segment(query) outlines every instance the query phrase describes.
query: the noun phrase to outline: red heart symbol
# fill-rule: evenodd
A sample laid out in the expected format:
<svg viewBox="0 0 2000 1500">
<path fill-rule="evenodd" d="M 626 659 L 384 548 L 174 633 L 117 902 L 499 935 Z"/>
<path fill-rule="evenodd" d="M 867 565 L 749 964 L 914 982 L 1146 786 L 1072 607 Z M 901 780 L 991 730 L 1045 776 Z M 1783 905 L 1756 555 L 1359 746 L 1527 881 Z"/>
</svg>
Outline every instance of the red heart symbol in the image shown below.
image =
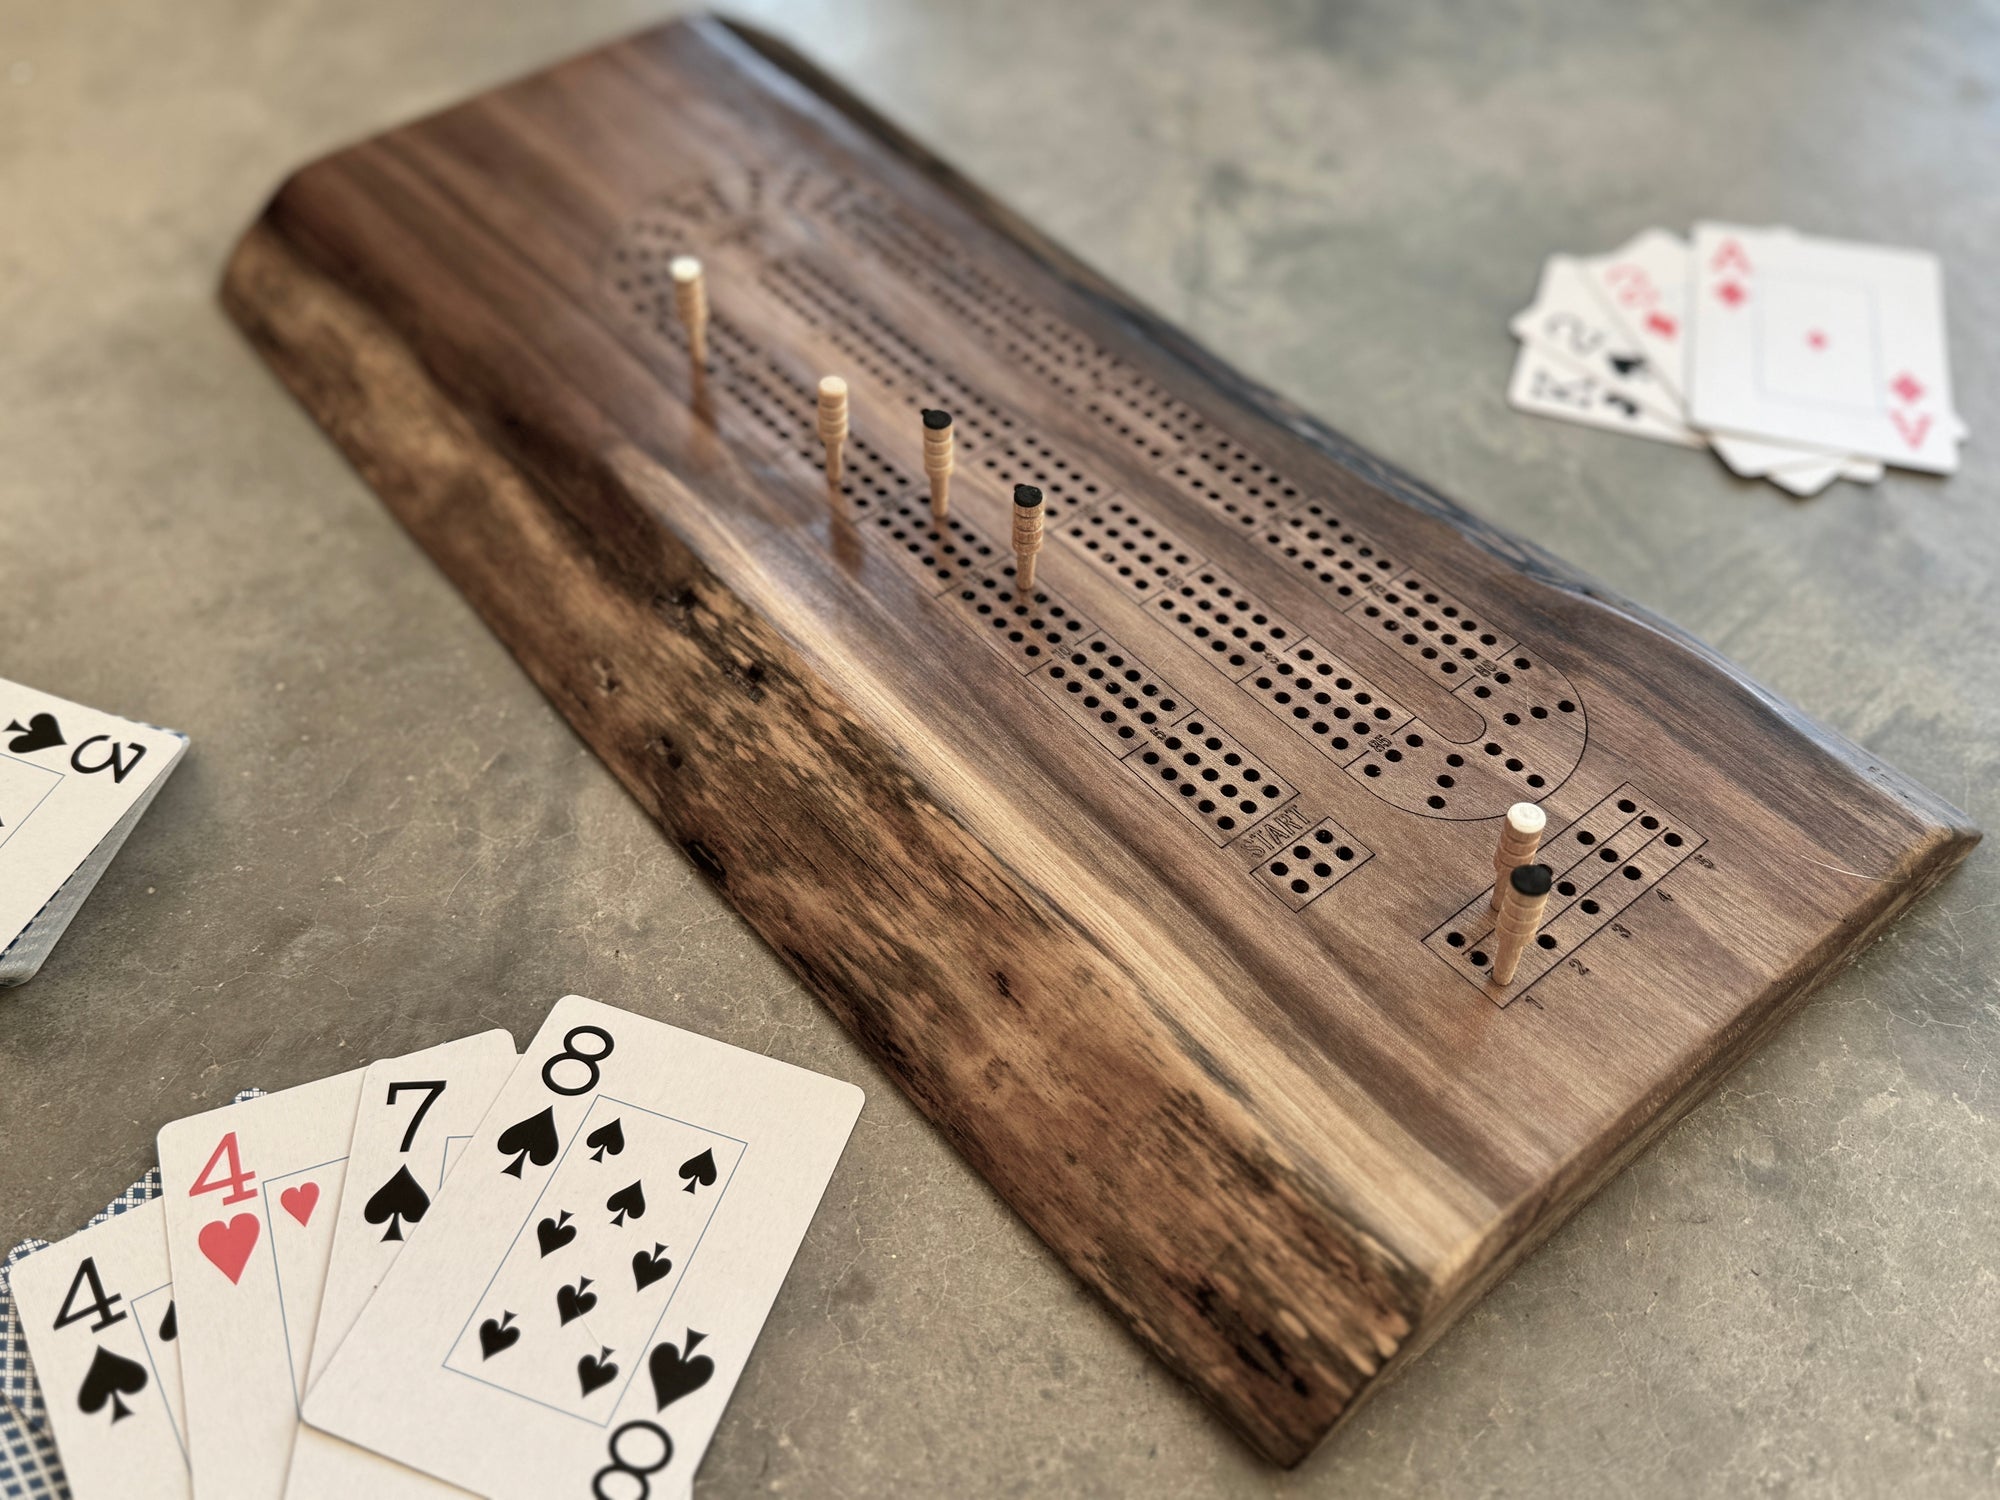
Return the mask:
<svg viewBox="0 0 2000 1500">
<path fill-rule="evenodd" d="M 219 1220 L 208 1223 L 198 1233 L 198 1245 L 201 1251 L 233 1284 L 237 1283 L 260 1234 L 260 1222 L 254 1214 L 242 1213 L 225 1222 Z"/>
<path fill-rule="evenodd" d="M 301 1185 L 288 1188 L 280 1192 L 280 1205 L 302 1226 L 307 1224 L 313 1212 L 319 1197 L 319 1189 L 316 1183 L 308 1182 Z"/>
</svg>

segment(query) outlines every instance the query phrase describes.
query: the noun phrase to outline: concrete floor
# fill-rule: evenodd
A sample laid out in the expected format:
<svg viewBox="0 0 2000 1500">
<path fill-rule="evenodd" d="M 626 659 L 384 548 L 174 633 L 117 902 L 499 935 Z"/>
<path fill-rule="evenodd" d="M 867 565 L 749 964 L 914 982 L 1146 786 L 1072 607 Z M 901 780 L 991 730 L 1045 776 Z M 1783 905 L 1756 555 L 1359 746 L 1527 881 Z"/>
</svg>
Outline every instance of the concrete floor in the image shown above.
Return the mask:
<svg viewBox="0 0 2000 1500">
<path fill-rule="evenodd" d="M 156 1128 L 251 1083 L 270 1089 L 495 1023 L 526 1039 L 553 998 L 577 989 L 862 1083 L 869 1106 L 701 1475 L 702 1496 L 1989 1495 L 2000 1482 L 2000 1243 L 1996 856 L 1990 847 L 1489 1298 L 1333 1446 L 1290 1476 L 1258 1464 L 1084 1295 L 623 795 L 224 322 L 212 294 L 228 245 L 285 170 L 332 147 L 662 15 L 641 0 L 470 6 L 439 0 L 0 0 L 0 674 L 191 732 L 195 748 L 37 981 L 0 997 L 0 1239 L 67 1232 L 150 1162 Z M 746 5 L 1040 224 L 1231 359 L 1450 494 L 1708 639 L 1778 690 L 1997 827 L 2000 368 L 2000 13 L 1968 4 L 1456 6 L 868 0 L 842 5 Z M 1511 315 L 1550 250 L 1588 250 L 1704 215 L 1932 247 L 1946 259 L 1955 373 L 1974 441 L 1952 481 L 1899 477 L 1798 504 L 1696 455 L 1516 415 L 1503 405 Z"/>
</svg>

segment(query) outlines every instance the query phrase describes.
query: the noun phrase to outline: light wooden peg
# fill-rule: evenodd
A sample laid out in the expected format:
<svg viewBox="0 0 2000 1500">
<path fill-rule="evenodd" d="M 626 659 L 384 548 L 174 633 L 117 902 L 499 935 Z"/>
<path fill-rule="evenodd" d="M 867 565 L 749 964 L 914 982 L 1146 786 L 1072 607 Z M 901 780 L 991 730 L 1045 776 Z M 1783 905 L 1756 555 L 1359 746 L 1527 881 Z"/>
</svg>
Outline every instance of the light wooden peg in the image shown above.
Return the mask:
<svg viewBox="0 0 2000 1500">
<path fill-rule="evenodd" d="M 1045 507 L 1043 493 L 1036 486 L 1017 484 L 1014 488 L 1013 530 L 1012 535 L 1017 567 L 1015 594 L 1017 600 L 1028 600 L 1033 595 L 1037 557 L 1042 544 Z"/>
<path fill-rule="evenodd" d="M 1522 953 L 1538 931 L 1553 882 L 1553 873 L 1548 865 L 1524 864 L 1510 872 L 1495 932 L 1496 947 L 1492 971 L 1492 982 L 1504 986 L 1512 982 Z"/>
<path fill-rule="evenodd" d="M 1502 891 L 1512 870 L 1533 860 L 1546 824 L 1546 814 L 1537 804 L 1518 801 L 1508 809 L 1494 860 L 1494 890 L 1489 909 L 1496 912 L 1500 909 Z"/>
<path fill-rule="evenodd" d="M 826 448 L 826 472 L 829 491 L 837 492 L 842 476 L 842 451 L 849 433 L 848 400 L 848 385 L 841 377 L 829 375 L 819 381 L 817 413 L 819 434 Z"/>
<path fill-rule="evenodd" d="M 707 360 L 706 333 L 708 321 L 708 305 L 702 263 L 693 256 L 682 255 L 674 258 L 669 267 L 678 314 L 685 330 L 691 363 L 698 375 L 705 373 Z"/>
<path fill-rule="evenodd" d="M 942 410 L 926 409 L 922 411 L 924 450 L 923 463 L 930 482 L 933 525 L 941 530 L 946 522 L 949 508 L 949 481 L 954 468 L 954 437 L 951 413 Z"/>
</svg>

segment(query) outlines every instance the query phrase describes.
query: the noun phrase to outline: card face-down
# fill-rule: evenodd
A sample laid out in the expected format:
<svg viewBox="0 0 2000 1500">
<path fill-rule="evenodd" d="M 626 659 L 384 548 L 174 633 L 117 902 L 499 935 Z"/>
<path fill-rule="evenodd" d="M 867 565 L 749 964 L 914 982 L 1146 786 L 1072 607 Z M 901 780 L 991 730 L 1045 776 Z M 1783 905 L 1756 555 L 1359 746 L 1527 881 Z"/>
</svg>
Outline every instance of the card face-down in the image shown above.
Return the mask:
<svg viewBox="0 0 2000 1500">
<path fill-rule="evenodd" d="M 1906 467 L 1944 473 L 1956 468 L 1960 426 L 1952 398 L 1944 329 L 1941 273 L 1936 258 L 1926 253 L 1818 239 L 1782 231 L 1706 223 L 1696 227 L 1691 265 L 1695 332 L 1691 372 L 1692 417 L 1697 426 L 1879 458 Z"/>
<path fill-rule="evenodd" d="M 369 1066 L 364 1073 L 310 1363 L 308 1390 L 329 1362 L 384 1275 L 405 1246 L 432 1220 L 431 1209 L 447 1175 L 517 1061 L 512 1038 L 496 1029 Z M 443 1482 L 310 1427 L 297 1432 L 285 1493 L 288 1500 L 398 1500 L 463 1494 Z"/>
<path fill-rule="evenodd" d="M 157 1199 L 110 1218 L 19 1261 L 9 1277 L 75 1500 L 186 1500 L 192 1493 L 185 1443 L 186 1428 L 178 1356 L 178 1314 L 170 1278 L 163 1204 Z"/>
<path fill-rule="evenodd" d="M 541 1500 L 545 1496 L 685 1491 L 860 1112 L 859 1089 L 574 995 L 556 1005 L 453 1170 L 423 1230 L 400 1255 L 305 1402 L 306 1422 L 496 1500 Z"/>
<path fill-rule="evenodd" d="M 187 1409 L 190 1463 L 198 1500 L 281 1500 L 305 1383 L 362 1076 L 356 1070 L 169 1124 L 158 1136 L 169 1254 L 180 1315 L 180 1348 Z"/>
<path fill-rule="evenodd" d="M 185 736 L 108 714 L 0 679 L 0 986 L 21 983 L 36 971 L 113 854 L 187 746 Z"/>
</svg>

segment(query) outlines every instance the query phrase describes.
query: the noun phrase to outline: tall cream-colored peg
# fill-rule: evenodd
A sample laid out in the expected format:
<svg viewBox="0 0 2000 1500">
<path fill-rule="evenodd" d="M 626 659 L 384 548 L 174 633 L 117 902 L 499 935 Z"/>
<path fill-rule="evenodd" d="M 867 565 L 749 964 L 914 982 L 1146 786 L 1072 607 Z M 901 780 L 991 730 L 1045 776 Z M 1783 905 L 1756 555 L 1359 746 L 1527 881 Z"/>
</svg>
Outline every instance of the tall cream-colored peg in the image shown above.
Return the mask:
<svg viewBox="0 0 2000 1500">
<path fill-rule="evenodd" d="M 1014 505 L 1012 538 L 1017 564 L 1015 595 L 1018 600 L 1030 597 L 1034 590 L 1037 556 L 1042 545 L 1045 505 L 1042 491 L 1036 486 L 1017 484 L 1013 492 Z"/>
<path fill-rule="evenodd" d="M 1496 912 L 1500 909 L 1502 892 L 1512 870 L 1533 860 L 1546 824 L 1546 814 L 1537 804 L 1519 801 L 1508 809 L 1494 860 L 1494 890 L 1489 909 Z"/>
<path fill-rule="evenodd" d="M 950 478 L 954 468 L 954 437 L 951 413 L 942 410 L 926 409 L 922 411 L 924 450 L 924 467 L 930 483 L 932 516 L 935 527 L 942 529 L 948 515 Z"/>
<path fill-rule="evenodd" d="M 678 314 L 685 330 L 691 363 L 697 371 L 705 371 L 707 361 L 706 334 L 708 319 L 708 305 L 702 264 L 696 257 L 683 255 L 673 258 L 669 267 Z"/>
<path fill-rule="evenodd" d="M 817 404 L 818 431 L 826 449 L 826 474 L 830 490 L 838 490 L 842 475 L 842 452 L 849 433 L 848 400 L 848 385 L 841 377 L 829 375 L 819 381 Z"/>
<path fill-rule="evenodd" d="M 1492 972 L 1492 981 L 1504 987 L 1512 982 L 1521 956 L 1538 931 L 1553 882 L 1553 875 L 1549 865 L 1523 864 L 1510 872 L 1495 932 L 1496 947 Z"/>
</svg>

